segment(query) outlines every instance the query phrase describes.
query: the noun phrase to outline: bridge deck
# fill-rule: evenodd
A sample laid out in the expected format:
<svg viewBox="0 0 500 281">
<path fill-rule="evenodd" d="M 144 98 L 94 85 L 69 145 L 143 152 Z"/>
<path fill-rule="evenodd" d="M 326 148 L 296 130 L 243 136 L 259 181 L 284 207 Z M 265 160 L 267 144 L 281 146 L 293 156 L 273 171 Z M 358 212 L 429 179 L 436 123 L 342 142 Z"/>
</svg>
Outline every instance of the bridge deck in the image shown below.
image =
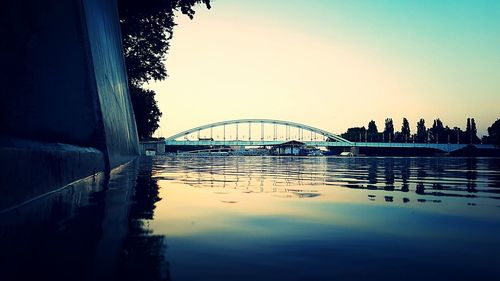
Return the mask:
<svg viewBox="0 0 500 281">
<path fill-rule="evenodd" d="M 386 148 L 430 148 L 449 152 L 461 149 L 467 146 L 467 144 L 447 144 L 425 143 L 392 143 L 370 142 L 338 142 L 316 141 L 302 141 L 305 145 L 319 147 L 363 147 Z M 193 141 L 185 140 L 181 141 L 171 140 L 165 140 L 165 146 L 269 146 L 281 144 L 287 142 L 282 140 L 265 140 L 261 141 L 243 140 L 230 140 L 222 141 L 216 140 L 212 141 L 208 140 Z M 477 144 L 476 147 L 483 149 L 494 149 L 495 145 Z"/>
</svg>

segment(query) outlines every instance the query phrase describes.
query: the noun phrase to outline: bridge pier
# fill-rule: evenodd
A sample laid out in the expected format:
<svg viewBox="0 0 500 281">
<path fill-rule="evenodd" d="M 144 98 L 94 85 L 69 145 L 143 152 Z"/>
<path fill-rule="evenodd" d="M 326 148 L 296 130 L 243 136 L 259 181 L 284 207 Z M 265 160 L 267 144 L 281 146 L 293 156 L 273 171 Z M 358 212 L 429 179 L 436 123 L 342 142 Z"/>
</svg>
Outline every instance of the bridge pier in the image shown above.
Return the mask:
<svg viewBox="0 0 500 281">
<path fill-rule="evenodd" d="M 147 152 L 151 153 L 153 150 L 155 155 L 160 155 L 165 154 L 166 151 L 165 146 L 165 142 L 163 141 L 143 141 L 145 142 L 140 142 L 140 155 L 148 155 Z"/>
</svg>

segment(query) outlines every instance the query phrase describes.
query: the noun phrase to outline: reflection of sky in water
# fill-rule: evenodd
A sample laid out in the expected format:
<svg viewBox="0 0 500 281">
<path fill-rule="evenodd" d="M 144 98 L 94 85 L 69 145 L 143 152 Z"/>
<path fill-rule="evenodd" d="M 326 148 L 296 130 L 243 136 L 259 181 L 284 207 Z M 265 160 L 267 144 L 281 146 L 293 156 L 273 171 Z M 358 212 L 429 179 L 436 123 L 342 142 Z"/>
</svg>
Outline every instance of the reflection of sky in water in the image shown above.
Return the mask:
<svg viewBox="0 0 500 281">
<path fill-rule="evenodd" d="M 100 177 L 90 178 L 7 213 L 0 214 L 0 280 L 265 280 L 494 280 L 500 273 L 500 199 L 500 162 L 496 159 L 434 158 L 358 158 L 240 157 L 218 158 L 159 158 L 143 158 L 114 170 L 110 178 Z"/>
<path fill-rule="evenodd" d="M 482 276 L 495 272 L 494 261 L 499 261 L 500 213 L 498 194 L 500 190 L 500 173 L 498 159 L 418 158 L 356 158 L 350 159 L 324 158 L 235 157 L 231 158 L 157 158 L 153 177 L 159 181 L 161 201 L 156 204 L 154 219 L 147 223 L 154 233 L 166 235 L 168 247 L 167 254 L 173 279 L 224 278 L 250 279 L 265 276 L 269 279 L 314 279 L 331 280 L 325 276 L 334 272 L 336 277 L 351 276 L 360 263 L 365 271 L 357 275 L 366 278 L 388 273 L 388 280 L 409 271 L 408 267 L 425 267 L 407 279 L 430 278 L 426 275 L 461 278 Z"/>
</svg>

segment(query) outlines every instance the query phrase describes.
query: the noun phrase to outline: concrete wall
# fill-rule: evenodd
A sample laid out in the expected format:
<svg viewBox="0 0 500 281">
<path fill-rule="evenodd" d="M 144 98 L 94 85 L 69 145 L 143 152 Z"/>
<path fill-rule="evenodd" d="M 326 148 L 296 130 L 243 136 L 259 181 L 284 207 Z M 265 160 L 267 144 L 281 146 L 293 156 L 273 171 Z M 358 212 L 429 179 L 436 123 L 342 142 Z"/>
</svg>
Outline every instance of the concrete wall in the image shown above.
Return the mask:
<svg viewBox="0 0 500 281">
<path fill-rule="evenodd" d="M 0 78 L 2 90 L 0 94 L 0 135 L 23 138 L 45 142 L 59 142 L 82 146 L 95 146 L 99 144 L 100 150 L 104 147 L 100 116 L 96 91 L 89 63 L 88 40 L 84 33 L 84 22 L 79 1 L 36 1 L 32 0 L 24 1 L 7 0 L 2 2 L 0 9 L 0 32 L 2 40 L 0 58 L 2 74 Z"/>
<path fill-rule="evenodd" d="M 130 160 L 130 155 L 137 155 L 139 151 L 137 131 L 129 94 L 126 71 L 123 54 L 117 8 L 115 0 L 83 0 L 85 15 L 93 67 L 91 70 L 94 74 L 102 116 L 102 120 L 104 127 L 106 150 L 111 168 Z"/>
<path fill-rule="evenodd" d="M 0 88 L 0 175 L 0 193 L 5 194 L 24 194 L 8 199 L 0 195 L 0 208 L 21 202 L 102 170 L 109 170 L 134 158 L 139 152 L 137 132 L 127 87 L 127 83 L 116 4 L 115 0 L 48 0 L 44 1 L 30 0 L 23 1 L 8 0 L 0 2 L 0 35 L 2 39 L 0 46 Z M 17 168 L 7 169 L 2 168 L 15 159 Z M 29 189 L 29 192 L 17 192 L 17 189 Z"/>
</svg>

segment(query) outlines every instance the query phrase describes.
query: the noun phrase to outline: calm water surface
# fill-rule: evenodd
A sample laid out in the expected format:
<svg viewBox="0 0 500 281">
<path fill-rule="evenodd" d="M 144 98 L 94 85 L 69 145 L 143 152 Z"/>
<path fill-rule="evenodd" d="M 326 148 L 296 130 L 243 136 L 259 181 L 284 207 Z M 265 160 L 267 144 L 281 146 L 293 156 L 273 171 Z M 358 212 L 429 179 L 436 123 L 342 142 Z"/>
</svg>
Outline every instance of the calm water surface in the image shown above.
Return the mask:
<svg viewBox="0 0 500 281">
<path fill-rule="evenodd" d="M 31 278 L 57 280 L 385 280 L 500 280 L 500 158 L 349 158 L 305 157 L 214 157 L 210 158 L 158 157 L 141 159 L 115 171 L 110 178 L 98 177 L 81 182 L 63 191 L 28 204 L 12 212 L 0 214 L 0 280 L 25 280 Z"/>
</svg>

